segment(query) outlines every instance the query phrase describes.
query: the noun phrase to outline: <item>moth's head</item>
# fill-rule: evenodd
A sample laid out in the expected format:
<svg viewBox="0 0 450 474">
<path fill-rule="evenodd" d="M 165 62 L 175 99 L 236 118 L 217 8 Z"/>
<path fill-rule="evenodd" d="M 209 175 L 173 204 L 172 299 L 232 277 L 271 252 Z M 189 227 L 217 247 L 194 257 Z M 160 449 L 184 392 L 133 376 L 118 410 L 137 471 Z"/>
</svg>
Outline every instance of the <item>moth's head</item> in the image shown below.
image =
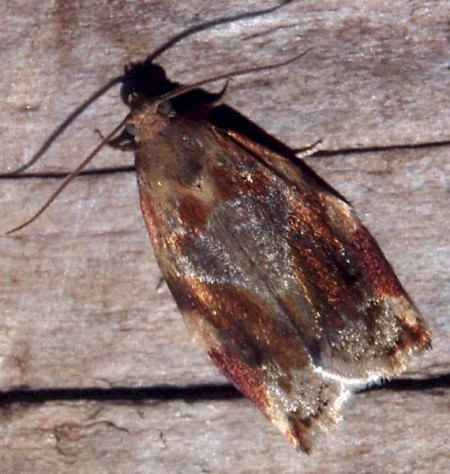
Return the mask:
<svg viewBox="0 0 450 474">
<path fill-rule="evenodd" d="M 142 109 L 150 105 L 164 95 L 177 90 L 181 87 L 180 83 L 170 81 L 167 76 L 163 68 L 149 60 L 146 60 L 141 62 L 128 64 L 125 68 L 122 80 L 121 95 L 122 101 L 133 111 Z M 162 101 L 160 110 L 163 114 L 169 112 L 173 112 L 179 115 L 192 115 L 200 110 L 206 109 L 213 104 L 221 97 L 222 93 L 212 93 L 199 88 L 193 88 L 193 89 L 174 97 L 169 101 Z"/>
<path fill-rule="evenodd" d="M 124 69 L 124 77 L 121 89 L 121 97 L 123 102 L 132 109 L 138 108 L 150 102 L 156 98 L 177 88 L 180 84 L 169 81 L 163 68 L 160 66 L 150 61 L 145 61 L 141 62 L 128 64 Z"/>
</svg>

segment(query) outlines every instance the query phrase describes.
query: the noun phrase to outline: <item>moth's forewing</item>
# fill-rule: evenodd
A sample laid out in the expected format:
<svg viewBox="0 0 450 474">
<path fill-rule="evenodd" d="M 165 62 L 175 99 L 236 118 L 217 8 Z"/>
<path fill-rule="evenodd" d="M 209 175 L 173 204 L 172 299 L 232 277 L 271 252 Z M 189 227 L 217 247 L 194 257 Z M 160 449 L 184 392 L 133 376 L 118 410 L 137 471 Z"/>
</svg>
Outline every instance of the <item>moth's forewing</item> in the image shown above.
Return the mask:
<svg viewBox="0 0 450 474">
<path fill-rule="evenodd" d="M 205 122 L 157 114 L 154 108 L 149 107 L 134 115 L 131 121 L 140 134 L 136 162 L 142 210 L 162 273 L 191 332 L 226 376 L 268 416 L 296 447 L 309 451 L 313 437 L 339 419 L 339 412 L 352 384 L 368 382 L 400 372 L 408 355 L 430 345 L 430 333 L 375 242 L 344 200 L 293 162 L 233 133 L 218 130 Z"/>
</svg>

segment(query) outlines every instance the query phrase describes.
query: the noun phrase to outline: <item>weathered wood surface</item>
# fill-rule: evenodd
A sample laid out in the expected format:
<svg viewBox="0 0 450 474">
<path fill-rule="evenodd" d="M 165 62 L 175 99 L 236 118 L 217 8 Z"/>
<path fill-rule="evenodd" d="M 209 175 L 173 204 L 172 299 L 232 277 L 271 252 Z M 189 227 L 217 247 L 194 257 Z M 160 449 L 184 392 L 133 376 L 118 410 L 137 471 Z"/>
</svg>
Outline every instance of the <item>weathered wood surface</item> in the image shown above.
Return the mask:
<svg viewBox="0 0 450 474">
<path fill-rule="evenodd" d="M 185 83 L 247 64 L 259 64 L 290 56 L 307 47 L 313 48 L 302 60 L 276 72 L 232 80 L 225 101 L 292 147 L 302 147 L 322 137 L 326 149 L 337 153 L 308 160 L 312 167 L 351 200 L 377 239 L 434 331 L 434 350 L 413 362 L 406 376 L 425 380 L 423 390 L 411 381 L 396 392 L 388 388 L 357 395 L 345 412 L 345 421 L 308 457 L 297 454 L 246 400 L 218 394 L 186 402 L 183 386 L 224 384 L 224 380 L 192 342 L 166 288 L 157 292 L 158 272 L 139 211 L 133 172 L 109 173 L 119 166 L 132 163 L 132 156 L 106 150 L 92 166 L 106 172 L 78 178 L 37 222 L 14 236 L 0 238 L 0 388 L 14 397 L 18 389 L 150 387 L 150 400 L 139 404 L 108 400 L 87 401 L 75 390 L 72 402 L 54 400 L 28 405 L 9 404 L 1 411 L 0 464 L 3 472 L 316 472 L 445 472 L 450 461 L 445 434 L 450 431 L 449 396 L 443 375 L 449 373 L 449 308 L 448 192 L 450 160 L 450 86 L 448 30 L 450 7 L 445 0 L 434 2 L 296 2 L 270 15 L 220 26 L 191 37 L 168 52 L 159 60 L 171 77 Z M 66 115 L 131 60 L 141 59 L 171 36 L 198 22 L 260 8 L 262 2 L 89 2 L 58 4 L 48 1 L 0 5 L 0 51 L 1 139 L 0 171 L 25 162 Z M 125 113 L 116 90 L 90 108 L 32 169 L 37 176 L 21 179 L 2 179 L 0 186 L 0 232 L 27 218 L 61 181 L 39 176 L 69 170 L 98 140 L 95 127 L 106 133 Z M 157 394 L 162 385 L 172 386 L 170 402 Z M 441 386 L 430 389 L 430 377 L 441 377 Z"/>
<path fill-rule="evenodd" d="M 418 392 L 392 392 L 386 390 L 359 395 L 343 423 L 310 456 L 302 455 L 293 450 L 259 412 L 245 400 L 223 401 L 217 400 L 189 403 L 180 400 L 138 405 L 117 403 L 80 402 L 76 403 L 54 402 L 50 404 L 15 408 L 12 414 L 6 413 L 2 418 L 1 434 L 7 437 L 8 449 L 3 448 L 0 457 L 3 472 L 74 473 L 221 473 L 284 473 L 386 473 L 399 474 L 448 472 L 448 438 L 449 424 L 442 414 L 448 409 L 448 402 L 441 391 L 437 390 L 422 394 Z"/>
</svg>

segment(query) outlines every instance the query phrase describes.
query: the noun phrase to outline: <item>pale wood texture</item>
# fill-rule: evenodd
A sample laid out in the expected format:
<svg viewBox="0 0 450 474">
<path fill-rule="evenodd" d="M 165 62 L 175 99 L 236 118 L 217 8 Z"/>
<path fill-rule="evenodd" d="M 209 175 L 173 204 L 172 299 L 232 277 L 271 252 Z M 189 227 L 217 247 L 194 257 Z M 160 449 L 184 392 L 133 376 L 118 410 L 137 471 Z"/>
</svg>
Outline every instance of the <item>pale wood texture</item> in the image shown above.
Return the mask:
<svg viewBox="0 0 450 474">
<path fill-rule="evenodd" d="M 105 149 L 91 167 L 104 172 L 78 178 L 37 222 L 14 236 L 0 237 L 0 388 L 13 400 L 21 399 L 17 390 L 53 389 L 36 395 L 36 404 L 4 404 L 0 412 L 0 468 L 2 472 L 97 473 L 301 472 L 306 473 L 448 473 L 450 417 L 448 377 L 450 363 L 448 309 L 450 300 L 449 215 L 450 136 L 449 5 L 448 1 L 372 1 L 297 1 L 269 15 L 219 26 L 189 38 L 159 59 L 172 79 L 186 83 L 239 67 L 290 57 L 307 47 L 313 48 L 303 59 L 277 71 L 233 80 L 224 100 L 290 146 L 298 148 L 322 139 L 329 154 L 308 159 L 312 167 L 351 201 L 380 244 L 434 332 L 433 350 L 412 362 L 404 384 L 358 394 L 345 410 L 345 421 L 317 446 L 311 457 L 296 453 L 251 404 L 220 384 L 227 383 L 191 341 L 167 289 L 156 290 L 160 277 L 140 213 L 134 175 L 132 171 L 113 172 L 118 167 L 132 164 L 132 156 Z M 131 61 L 141 59 L 173 35 L 197 23 L 267 6 L 269 2 L 140 1 L 142 2 L 3 2 L 0 8 L 0 94 L 1 172 L 25 162 L 70 111 Z M 61 180 L 45 176 L 70 170 L 98 141 L 97 128 L 106 133 L 126 113 L 116 89 L 91 107 L 49 151 L 33 169 L 34 177 L 0 180 L 0 232 L 20 223 L 39 207 Z M 126 394 L 106 390 L 103 400 L 87 400 L 100 394 L 79 389 L 127 387 Z M 144 398 L 142 402 L 122 402 L 116 398 Z"/>
</svg>

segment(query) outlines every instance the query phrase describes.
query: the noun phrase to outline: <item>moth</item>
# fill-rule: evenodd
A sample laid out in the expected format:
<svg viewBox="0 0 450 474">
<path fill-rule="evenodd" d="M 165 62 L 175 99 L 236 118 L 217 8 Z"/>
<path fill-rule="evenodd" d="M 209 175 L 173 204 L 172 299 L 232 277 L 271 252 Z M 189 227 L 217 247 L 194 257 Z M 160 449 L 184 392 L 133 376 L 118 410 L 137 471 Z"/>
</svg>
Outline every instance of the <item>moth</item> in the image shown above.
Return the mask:
<svg viewBox="0 0 450 474">
<path fill-rule="evenodd" d="M 147 88 L 137 87 L 146 64 L 136 64 L 127 69 L 128 88 L 122 93 L 131 109 L 129 116 L 104 141 L 109 141 L 125 125 L 122 135 L 112 141 L 117 146 L 134 149 L 141 208 L 156 257 L 163 276 L 190 331 L 212 360 L 236 387 L 253 402 L 296 448 L 309 453 L 316 437 L 339 421 L 342 406 L 355 387 L 393 376 L 403 371 L 410 356 L 431 347 L 431 333 L 411 299 L 401 285 L 384 255 L 347 200 L 315 174 L 292 152 L 275 150 L 234 129 L 220 127 L 207 116 L 221 94 L 212 95 L 198 91 L 201 84 L 229 77 L 225 75 L 183 87 L 172 83 L 166 88 L 160 87 L 167 79 L 155 65 L 154 83 L 143 81 Z M 239 70 L 235 75 L 251 72 L 256 69 Z M 193 94 L 195 106 L 189 106 Z"/>
<path fill-rule="evenodd" d="M 339 420 L 341 408 L 354 386 L 377 381 L 401 373 L 410 355 L 430 347 L 431 334 L 412 301 L 401 285 L 379 247 L 347 201 L 328 185 L 300 165 L 295 155 L 280 154 L 232 130 L 218 128 L 205 120 L 174 112 L 167 100 L 182 96 L 183 89 L 159 98 L 134 97 L 126 130 L 135 137 L 135 160 L 141 208 L 161 272 L 189 329 L 211 359 L 236 387 L 250 399 L 287 437 L 295 447 L 310 452 L 315 437 Z"/>
</svg>

